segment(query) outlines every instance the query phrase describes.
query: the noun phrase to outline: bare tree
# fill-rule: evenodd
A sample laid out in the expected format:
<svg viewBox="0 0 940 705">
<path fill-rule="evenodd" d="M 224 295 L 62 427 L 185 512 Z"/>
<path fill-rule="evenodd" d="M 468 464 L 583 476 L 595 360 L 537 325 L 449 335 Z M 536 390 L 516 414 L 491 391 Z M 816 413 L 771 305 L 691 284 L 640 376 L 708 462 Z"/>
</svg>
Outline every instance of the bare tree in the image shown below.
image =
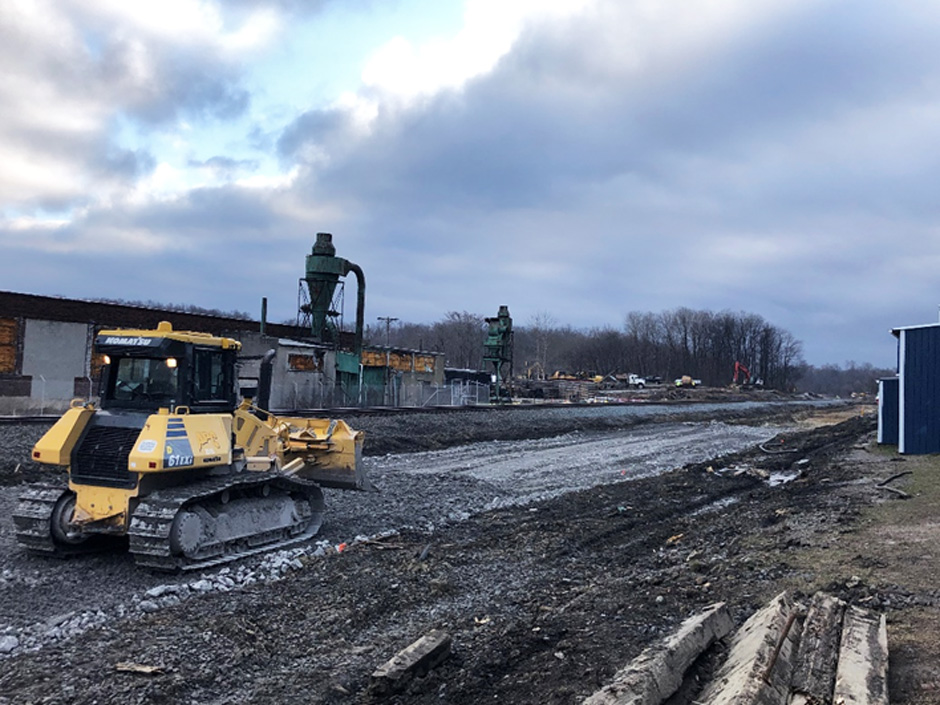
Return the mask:
<svg viewBox="0 0 940 705">
<path fill-rule="evenodd" d="M 535 362 L 540 369 L 542 378 L 549 374 L 549 344 L 552 333 L 557 327 L 557 319 L 550 313 L 546 311 L 540 311 L 533 317 L 528 327 L 535 344 Z"/>
<path fill-rule="evenodd" d="M 469 369 L 480 369 L 482 365 L 483 347 L 486 331 L 485 317 L 465 311 L 461 312 L 450 311 L 446 314 L 443 320 L 435 324 L 432 329 L 432 336 L 445 354 L 445 358 L 448 364 L 455 367 L 461 367 Z"/>
</svg>

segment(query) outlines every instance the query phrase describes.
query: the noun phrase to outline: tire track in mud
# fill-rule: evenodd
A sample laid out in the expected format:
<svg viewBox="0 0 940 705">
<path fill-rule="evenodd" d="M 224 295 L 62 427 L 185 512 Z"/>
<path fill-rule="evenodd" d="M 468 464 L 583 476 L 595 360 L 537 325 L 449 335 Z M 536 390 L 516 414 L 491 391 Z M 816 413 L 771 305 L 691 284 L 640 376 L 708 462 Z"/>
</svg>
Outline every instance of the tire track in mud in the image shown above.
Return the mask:
<svg viewBox="0 0 940 705">
<path fill-rule="evenodd" d="M 774 436 L 781 428 L 687 422 L 645 425 L 619 431 L 569 433 L 558 437 L 519 441 L 480 442 L 448 449 L 366 459 L 367 471 L 382 488 L 381 494 L 328 491 L 327 522 L 309 549 L 316 550 L 316 540 L 337 544 L 363 536 L 412 528 L 432 532 L 438 527 L 463 521 L 491 509 L 524 505 L 596 486 L 658 474 L 683 465 L 753 446 Z M 186 586 L 195 576 L 154 575 L 137 567 L 126 554 L 98 555 L 62 561 L 45 559 L 27 554 L 14 543 L 11 525 L 0 526 L 0 634 L 20 634 L 26 629 L 33 644 L 57 641 L 64 637 L 57 624 L 86 616 L 89 628 L 137 613 L 149 590 L 161 585 Z M 10 515 L 19 487 L 0 488 L 0 511 Z M 239 562 L 239 574 L 248 574 L 265 558 Z M 220 570 L 208 571 L 201 578 L 218 579 Z M 181 591 L 187 594 L 200 594 L 200 590 Z"/>
</svg>

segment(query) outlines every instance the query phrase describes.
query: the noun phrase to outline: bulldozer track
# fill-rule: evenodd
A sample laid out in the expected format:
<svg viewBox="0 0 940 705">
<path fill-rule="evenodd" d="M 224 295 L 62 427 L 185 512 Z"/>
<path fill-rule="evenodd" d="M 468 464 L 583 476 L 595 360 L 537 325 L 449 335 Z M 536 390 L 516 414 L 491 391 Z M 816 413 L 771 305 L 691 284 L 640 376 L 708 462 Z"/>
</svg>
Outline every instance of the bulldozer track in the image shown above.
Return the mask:
<svg viewBox="0 0 940 705">
<path fill-rule="evenodd" d="M 64 544 L 56 541 L 51 534 L 51 520 L 57 502 L 68 489 L 66 486 L 52 485 L 33 485 L 27 487 L 22 491 L 13 516 L 16 541 L 30 552 L 60 558 L 98 552 L 114 544 L 113 537 L 99 536 L 90 536 L 79 544 Z"/>
<path fill-rule="evenodd" d="M 211 567 L 253 555 L 293 545 L 309 539 L 318 532 L 322 519 L 322 492 L 316 484 L 281 476 L 257 473 L 213 478 L 196 484 L 158 491 L 141 500 L 133 514 L 129 529 L 130 551 L 138 565 L 161 572 L 187 571 Z M 297 524 L 223 542 L 214 547 L 214 555 L 197 558 L 174 554 L 171 548 L 170 538 L 174 520 L 181 510 L 217 497 L 224 491 L 235 489 L 242 490 L 265 484 L 288 493 L 300 492 L 321 508 L 315 508 L 311 515 Z"/>
<path fill-rule="evenodd" d="M 21 494 L 14 516 L 15 534 L 18 542 L 31 551 L 50 554 L 57 553 L 58 546 L 52 537 L 50 530 L 51 517 L 56 503 L 67 489 L 63 486 L 35 485 L 26 488 Z"/>
</svg>

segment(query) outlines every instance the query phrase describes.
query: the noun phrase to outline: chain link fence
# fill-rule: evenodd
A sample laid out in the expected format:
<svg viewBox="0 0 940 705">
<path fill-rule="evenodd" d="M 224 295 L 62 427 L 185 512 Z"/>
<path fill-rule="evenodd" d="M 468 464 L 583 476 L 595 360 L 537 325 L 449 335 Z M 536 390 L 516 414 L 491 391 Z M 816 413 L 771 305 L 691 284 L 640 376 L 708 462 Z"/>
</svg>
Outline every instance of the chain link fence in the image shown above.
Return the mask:
<svg viewBox="0 0 940 705">
<path fill-rule="evenodd" d="M 387 386 L 362 385 L 348 388 L 344 385 L 311 384 L 301 385 L 295 384 L 280 395 L 276 405 L 282 409 L 302 409 L 350 407 L 390 407 L 413 408 L 432 406 L 465 406 L 489 403 L 490 385 L 458 379 L 444 385 L 434 385 L 423 383 L 412 385 L 403 385 L 393 377 Z"/>
</svg>

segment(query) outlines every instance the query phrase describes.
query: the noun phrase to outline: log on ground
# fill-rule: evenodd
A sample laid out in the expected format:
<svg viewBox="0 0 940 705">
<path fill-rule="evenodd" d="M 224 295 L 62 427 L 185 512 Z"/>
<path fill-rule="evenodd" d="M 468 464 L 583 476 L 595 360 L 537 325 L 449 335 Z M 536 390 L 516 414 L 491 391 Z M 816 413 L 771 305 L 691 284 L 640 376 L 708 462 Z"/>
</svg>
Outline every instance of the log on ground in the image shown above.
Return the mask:
<svg viewBox="0 0 940 705">
<path fill-rule="evenodd" d="M 887 679 L 888 653 L 885 615 L 854 606 L 850 606 L 845 612 L 833 702 L 848 705 L 888 705 L 888 683 Z"/>
<path fill-rule="evenodd" d="M 616 673 L 612 682 L 586 699 L 583 705 L 659 705 L 676 692 L 682 684 L 684 675 L 688 669 L 707 648 L 730 633 L 733 628 L 733 622 L 725 603 L 716 603 L 705 611 L 686 620 L 677 631 L 658 644 L 645 650 L 627 666 Z"/>
<path fill-rule="evenodd" d="M 803 627 L 791 688 L 793 695 L 790 705 L 803 705 L 803 703 L 831 703 L 836 677 L 836 669 L 841 641 L 842 627 L 846 603 L 833 596 L 820 592 L 813 595 Z"/>
<path fill-rule="evenodd" d="M 732 639 L 728 657 L 716 675 L 707 685 L 696 701 L 708 705 L 783 705 L 787 702 L 799 637 L 798 608 L 784 591 L 768 605 L 757 612 L 737 631 Z"/>
</svg>

